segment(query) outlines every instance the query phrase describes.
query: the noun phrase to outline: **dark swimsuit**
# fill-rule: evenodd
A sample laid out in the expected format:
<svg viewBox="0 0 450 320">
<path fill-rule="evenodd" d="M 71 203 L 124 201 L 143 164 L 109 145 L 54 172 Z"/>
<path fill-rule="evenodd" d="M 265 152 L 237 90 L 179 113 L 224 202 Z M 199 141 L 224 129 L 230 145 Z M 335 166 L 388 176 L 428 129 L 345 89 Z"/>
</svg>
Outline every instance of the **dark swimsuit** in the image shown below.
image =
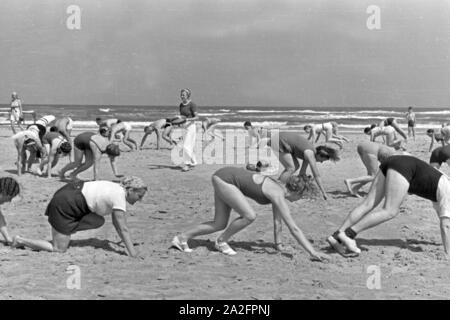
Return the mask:
<svg viewBox="0 0 450 320">
<path fill-rule="evenodd" d="M 408 191 L 408 193 L 416 195 L 437 203 L 436 193 L 438 188 L 438 184 L 441 177 L 442 173 L 425 162 L 415 157 L 404 155 L 395 155 L 388 158 L 380 165 L 380 169 L 385 176 L 388 170 L 389 169 L 393 169 L 402 175 L 410 184 Z"/>
<path fill-rule="evenodd" d="M 255 173 L 246 170 L 242 168 L 232 167 L 226 167 L 218 170 L 213 174 L 218 177 L 226 183 L 231 184 L 235 186 L 246 196 L 254 200 L 260 204 L 268 204 L 272 202 L 263 194 L 262 187 L 264 183 L 266 176 L 261 184 L 256 184 L 253 180 L 253 176 Z"/>
<path fill-rule="evenodd" d="M 315 154 L 316 152 L 314 146 L 304 137 L 301 134 L 293 132 L 280 132 L 278 135 L 274 134 L 272 138 L 268 142 L 268 146 L 275 147 L 274 151 L 275 150 L 281 153 L 290 153 L 293 157 L 298 158 L 304 160 L 304 152 L 307 150 L 311 150 Z M 278 142 L 278 148 L 275 146 Z"/>
<path fill-rule="evenodd" d="M 96 134 L 92 132 L 86 132 L 79 134 L 74 140 L 74 146 L 79 149 L 84 151 L 85 150 L 89 150 L 91 149 L 90 145 L 91 137 Z"/>
<path fill-rule="evenodd" d="M 447 145 L 443 147 L 439 147 L 432 151 L 432 152 L 429 163 L 437 163 L 440 165 L 450 159 L 450 145 Z"/>
<path fill-rule="evenodd" d="M 393 121 L 394 123 L 394 118 L 387 118 L 384 122 L 384 126 L 388 126 L 392 125 Z"/>
</svg>

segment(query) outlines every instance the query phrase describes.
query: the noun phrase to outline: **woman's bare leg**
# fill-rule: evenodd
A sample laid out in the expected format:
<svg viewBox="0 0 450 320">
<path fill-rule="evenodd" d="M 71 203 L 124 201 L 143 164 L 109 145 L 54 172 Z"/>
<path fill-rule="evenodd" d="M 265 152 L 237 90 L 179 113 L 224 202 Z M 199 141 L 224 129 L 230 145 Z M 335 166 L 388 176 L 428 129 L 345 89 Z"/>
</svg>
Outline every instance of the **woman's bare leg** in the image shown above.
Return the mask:
<svg viewBox="0 0 450 320">
<path fill-rule="evenodd" d="M 64 178 L 65 173 L 70 170 L 72 170 L 80 166 L 82 162 L 84 154 L 84 151 L 79 149 L 76 147 L 74 147 L 74 161 L 68 164 L 61 169 L 59 174 L 60 176 L 60 178 Z"/>
<path fill-rule="evenodd" d="M 231 210 L 231 207 L 224 202 L 218 195 L 219 191 L 216 190 L 216 186 L 214 194 L 215 204 L 215 211 L 214 220 L 203 223 L 190 229 L 180 234 L 179 239 L 183 242 L 195 237 L 213 233 L 225 229 L 228 223 L 229 218 Z"/>
<path fill-rule="evenodd" d="M 382 209 L 366 216 L 351 227 L 357 233 L 374 227 L 393 218 L 398 214 L 400 206 L 407 194 L 409 187 L 409 182 L 401 174 L 394 170 L 389 169 L 387 173 L 385 184 L 385 202 Z"/>
<path fill-rule="evenodd" d="M 288 180 L 288 178 L 292 175 L 298 170 L 300 166 L 298 161 L 295 157 L 288 153 L 279 153 L 278 155 L 278 159 L 285 169 L 281 174 L 279 178 L 280 181 L 284 183 Z"/>
<path fill-rule="evenodd" d="M 29 239 L 22 237 L 18 235 L 14 237 L 12 245 L 14 247 L 19 247 L 24 246 L 32 249 L 33 250 L 39 250 L 53 252 L 65 252 L 69 246 L 70 240 L 70 235 L 64 235 L 60 233 L 53 228 L 52 229 L 52 242 L 44 240 L 39 240 Z"/>
<path fill-rule="evenodd" d="M 256 218 L 256 214 L 250 205 L 247 199 L 237 187 L 233 185 L 227 183 L 223 181 L 217 177 L 213 177 L 213 185 L 215 186 L 215 190 L 217 190 L 218 197 L 222 199 L 226 204 L 237 212 L 240 216 L 231 222 L 230 224 L 224 231 L 217 239 L 218 242 L 227 242 L 232 236 L 246 227 L 253 222 Z"/>
<path fill-rule="evenodd" d="M 78 174 L 86 170 L 92 166 L 94 162 L 94 158 L 92 150 L 88 149 L 84 150 L 85 162 L 83 163 L 76 169 L 70 174 L 71 178 L 75 178 Z"/>
</svg>

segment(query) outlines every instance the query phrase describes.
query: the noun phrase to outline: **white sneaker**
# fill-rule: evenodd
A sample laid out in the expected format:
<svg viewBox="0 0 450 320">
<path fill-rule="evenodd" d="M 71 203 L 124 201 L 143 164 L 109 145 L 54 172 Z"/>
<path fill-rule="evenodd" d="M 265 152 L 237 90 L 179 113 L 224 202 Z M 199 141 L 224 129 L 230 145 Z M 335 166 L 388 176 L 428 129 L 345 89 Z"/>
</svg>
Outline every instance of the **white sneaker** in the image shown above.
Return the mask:
<svg viewBox="0 0 450 320">
<path fill-rule="evenodd" d="M 361 252 L 361 250 L 357 247 L 356 242 L 356 241 L 348 237 L 344 232 L 340 232 L 338 235 L 338 237 L 348 250 L 354 253 L 359 255 Z"/>
<path fill-rule="evenodd" d="M 217 242 L 216 240 L 215 244 L 215 248 L 222 253 L 228 255 L 232 256 L 237 254 L 237 252 L 232 249 L 228 244 L 229 243 L 223 242 Z"/>
<path fill-rule="evenodd" d="M 179 236 L 175 236 L 172 241 L 171 244 L 172 244 L 171 247 L 175 247 L 176 248 L 183 252 L 189 253 L 193 251 L 194 250 L 190 249 L 187 243 L 188 242 L 183 242 L 177 237 Z"/>
<path fill-rule="evenodd" d="M 345 256 L 346 252 L 346 248 L 336 240 L 333 236 L 329 236 L 327 239 L 327 241 L 331 246 L 333 248 L 340 254 L 344 256 Z"/>
</svg>

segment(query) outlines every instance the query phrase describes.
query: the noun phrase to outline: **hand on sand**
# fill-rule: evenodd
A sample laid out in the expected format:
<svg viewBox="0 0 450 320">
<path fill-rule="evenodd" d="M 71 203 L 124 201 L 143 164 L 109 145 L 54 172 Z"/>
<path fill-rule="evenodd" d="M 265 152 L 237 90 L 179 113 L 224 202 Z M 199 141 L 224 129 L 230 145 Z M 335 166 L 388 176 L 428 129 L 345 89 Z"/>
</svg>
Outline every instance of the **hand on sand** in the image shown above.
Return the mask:
<svg viewBox="0 0 450 320">
<path fill-rule="evenodd" d="M 133 258 L 139 260 L 145 260 L 145 256 L 141 253 L 137 251 L 132 255 L 130 256 Z"/>
<path fill-rule="evenodd" d="M 328 196 L 325 192 L 323 195 L 323 199 L 326 200 L 328 199 Z"/>
<path fill-rule="evenodd" d="M 324 253 L 318 252 L 313 252 L 311 255 L 310 259 L 313 261 L 324 262 L 328 261 L 330 260 L 330 256 Z"/>
</svg>

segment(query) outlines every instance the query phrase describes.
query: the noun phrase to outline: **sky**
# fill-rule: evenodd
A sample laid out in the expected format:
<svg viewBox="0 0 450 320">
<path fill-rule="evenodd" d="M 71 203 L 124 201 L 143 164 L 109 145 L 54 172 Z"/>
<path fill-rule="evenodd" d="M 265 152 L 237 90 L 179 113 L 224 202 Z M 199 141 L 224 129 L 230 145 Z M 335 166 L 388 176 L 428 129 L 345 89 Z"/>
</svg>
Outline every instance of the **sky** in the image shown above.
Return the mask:
<svg viewBox="0 0 450 320">
<path fill-rule="evenodd" d="M 11 91 L 17 91 L 25 104 L 157 105 L 179 105 L 179 90 L 186 87 L 192 90 L 192 100 L 200 106 L 311 106 L 393 107 L 412 106 L 450 107 L 450 0 L 369 0 L 82 0 L 1 0 L 0 5 L 0 103 L 9 103 Z M 70 15 L 66 10 L 71 5 L 77 5 L 81 10 L 79 30 L 69 30 L 66 23 Z M 372 13 L 366 11 L 371 4 L 380 7 L 380 29 L 370 31 L 366 24 Z"/>
</svg>

